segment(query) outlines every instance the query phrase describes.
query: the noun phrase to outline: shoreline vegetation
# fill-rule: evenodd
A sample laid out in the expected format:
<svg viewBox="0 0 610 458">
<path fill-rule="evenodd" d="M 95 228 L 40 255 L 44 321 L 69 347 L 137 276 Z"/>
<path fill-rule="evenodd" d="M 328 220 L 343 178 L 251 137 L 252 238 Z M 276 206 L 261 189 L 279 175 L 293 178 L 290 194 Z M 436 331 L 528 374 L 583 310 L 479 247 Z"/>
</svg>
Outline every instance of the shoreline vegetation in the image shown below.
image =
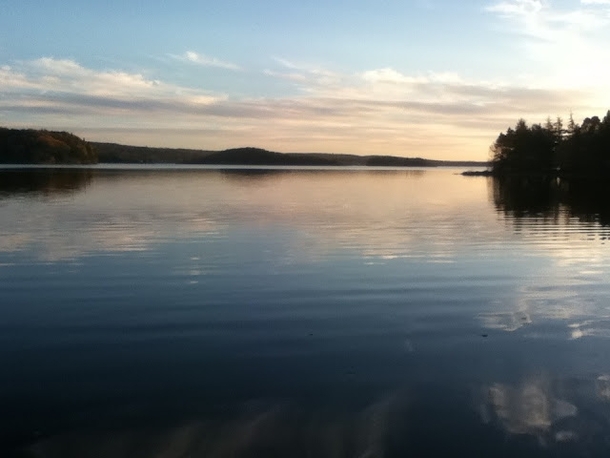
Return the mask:
<svg viewBox="0 0 610 458">
<path fill-rule="evenodd" d="M 361 156 L 349 154 L 317 153 L 281 153 L 253 147 L 235 148 L 220 151 L 123 145 L 114 143 L 88 142 L 70 133 L 30 129 L 14 129 L 0 128 L 0 164 L 36 164 L 45 165 L 110 163 L 119 164 L 194 164 L 226 165 L 319 166 L 428 167 L 450 166 L 463 167 L 487 167 L 489 163 L 478 161 L 449 161 L 391 156 Z"/>
<path fill-rule="evenodd" d="M 530 127 L 524 119 L 520 119 L 515 126 L 500 134 L 490 148 L 492 156 L 489 173 L 495 176 L 536 175 L 557 178 L 606 178 L 610 170 L 610 109 L 601 121 L 598 116 L 584 118 L 582 125 L 577 124 L 571 114 L 566 126 L 559 116 L 553 122 L 549 116 L 545 124 L 532 124 Z"/>
<path fill-rule="evenodd" d="M 28 129 L 16 129 L 0 128 L 0 163 L 11 164 L 92 164 L 98 162 L 98 154 L 90 143 L 70 133 L 53 131 Z"/>
</svg>

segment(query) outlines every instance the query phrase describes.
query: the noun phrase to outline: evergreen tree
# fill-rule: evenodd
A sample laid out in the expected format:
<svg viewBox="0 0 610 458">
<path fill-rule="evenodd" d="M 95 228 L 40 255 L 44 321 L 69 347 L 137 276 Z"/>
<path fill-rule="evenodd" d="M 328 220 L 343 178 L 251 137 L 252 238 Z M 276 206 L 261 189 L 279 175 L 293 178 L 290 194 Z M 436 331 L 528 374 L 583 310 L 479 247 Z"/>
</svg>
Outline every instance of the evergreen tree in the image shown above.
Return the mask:
<svg viewBox="0 0 610 458">
<path fill-rule="evenodd" d="M 581 126 L 576 123 L 571 113 L 566 129 L 560 116 L 553 122 L 548 117 L 543 127 L 535 123 L 529 128 L 525 120 L 520 119 L 514 129 L 509 128 L 506 133 L 501 133 L 492 146 L 492 170 L 495 174 L 516 173 L 539 174 L 560 174 L 564 176 L 604 176 L 610 172 L 610 109 L 601 121 L 597 116 L 585 118 Z"/>
</svg>

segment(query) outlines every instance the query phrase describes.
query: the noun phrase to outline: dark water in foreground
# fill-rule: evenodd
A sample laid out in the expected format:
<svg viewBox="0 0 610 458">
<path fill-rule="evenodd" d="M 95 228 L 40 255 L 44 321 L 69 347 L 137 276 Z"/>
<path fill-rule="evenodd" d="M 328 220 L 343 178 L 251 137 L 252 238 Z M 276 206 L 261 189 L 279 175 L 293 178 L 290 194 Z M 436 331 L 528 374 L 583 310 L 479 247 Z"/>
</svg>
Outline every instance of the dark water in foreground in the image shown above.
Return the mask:
<svg viewBox="0 0 610 458">
<path fill-rule="evenodd" d="M 610 448 L 610 252 L 603 210 L 505 189 L 490 179 L 461 177 L 453 170 L 406 171 L 146 170 L 104 170 L 0 171 L 0 456 L 55 457 L 365 457 L 440 456 L 608 456 Z"/>
</svg>

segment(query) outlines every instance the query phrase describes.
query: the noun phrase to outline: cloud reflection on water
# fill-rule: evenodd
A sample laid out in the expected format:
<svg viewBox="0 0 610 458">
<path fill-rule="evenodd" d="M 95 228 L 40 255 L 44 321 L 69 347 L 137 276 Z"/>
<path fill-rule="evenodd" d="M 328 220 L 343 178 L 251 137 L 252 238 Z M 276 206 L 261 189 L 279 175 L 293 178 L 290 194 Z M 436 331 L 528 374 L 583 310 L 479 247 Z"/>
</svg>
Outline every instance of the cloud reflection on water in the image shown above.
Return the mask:
<svg viewBox="0 0 610 458">
<path fill-rule="evenodd" d="M 577 416 L 578 410 L 575 405 L 565 400 L 555 397 L 552 392 L 550 381 L 540 378 L 534 378 L 524 382 L 518 386 L 512 386 L 500 383 L 496 383 L 489 387 L 487 395 L 487 405 L 483 407 L 492 410 L 484 414 L 484 419 L 491 421 L 487 416 L 491 413 L 511 434 L 528 434 L 538 436 L 548 436 L 550 432 L 557 433 L 557 424 L 563 419 Z M 566 433 L 559 437 L 569 437 Z"/>
<path fill-rule="evenodd" d="M 493 383 L 484 387 L 480 412 L 482 421 L 490 425 L 499 425 L 507 432 L 514 436 L 525 435 L 536 438 L 541 446 L 572 456 L 601 456 L 605 454 L 605 445 L 608 439 L 608 427 L 610 423 L 605 407 L 610 399 L 610 376 L 602 375 L 592 378 L 566 378 L 562 375 L 554 376 L 539 374 L 522 377 L 521 381 L 509 383 Z M 569 444 L 570 449 L 561 449 Z"/>
<path fill-rule="evenodd" d="M 343 172 L 330 171 L 316 172 L 275 171 L 262 173 L 200 170 L 196 171 L 166 171 L 96 172 L 81 192 L 72 194 L 66 199 L 54 194 L 53 188 L 39 183 L 39 193 L 33 183 L 31 192 L 18 195 L 7 188 L 1 210 L 5 217 L 0 225 L 0 245 L 6 251 L 33 248 L 46 260 L 72 259 L 82 254 L 101 251 L 127 251 L 148 249 L 169 238 L 187 239 L 222 230 L 229 225 L 249 231 L 289 230 L 294 233 L 293 248 L 307 258 L 322 256 L 338 249 L 354 250 L 379 259 L 409 256 L 448 259 L 463 240 L 459 235 L 488 230 L 484 222 L 474 216 L 480 206 L 486 207 L 483 182 L 469 181 L 446 172 L 424 175 L 425 171 Z M 493 221 L 493 215 L 488 214 L 486 220 Z M 75 182 L 73 190 L 81 185 Z"/>
<path fill-rule="evenodd" d="M 610 337 L 610 310 L 605 303 L 609 287 L 602 281 L 595 281 L 598 272 L 579 279 L 580 265 L 573 260 L 570 269 L 560 263 L 553 263 L 544 278 L 535 280 L 539 284 L 522 286 L 500 300 L 496 299 L 491 305 L 490 309 L 479 315 L 480 323 L 486 328 L 509 332 L 524 331 L 526 326 L 554 323 L 562 326 L 566 337 L 573 340 L 588 337 Z M 543 337 L 550 337 L 547 333 Z"/>
</svg>

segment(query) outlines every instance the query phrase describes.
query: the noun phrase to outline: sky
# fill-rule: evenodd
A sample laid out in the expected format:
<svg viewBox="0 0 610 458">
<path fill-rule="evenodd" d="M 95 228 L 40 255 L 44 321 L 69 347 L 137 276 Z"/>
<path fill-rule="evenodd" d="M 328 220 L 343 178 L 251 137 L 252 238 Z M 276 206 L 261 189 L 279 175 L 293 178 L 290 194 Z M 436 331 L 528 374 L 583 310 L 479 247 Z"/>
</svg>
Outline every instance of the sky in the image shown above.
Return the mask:
<svg viewBox="0 0 610 458">
<path fill-rule="evenodd" d="M 438 159 L 486 160 L 496 136 L 522 118 L 532 123 L 573 115 L 577 122 L 593 114 L 602 117 L 610 108 L 610 0 L 297 0 L 283 1 L 108 0 L 101 3 L 85 0 L 2 0 L 0 19 L 0 127 L 62 129 L 94 141 L 107 141 L 134 145 L 208 149 L 254 146 L 276 151 L 381 154 Z"/>
</svg>

